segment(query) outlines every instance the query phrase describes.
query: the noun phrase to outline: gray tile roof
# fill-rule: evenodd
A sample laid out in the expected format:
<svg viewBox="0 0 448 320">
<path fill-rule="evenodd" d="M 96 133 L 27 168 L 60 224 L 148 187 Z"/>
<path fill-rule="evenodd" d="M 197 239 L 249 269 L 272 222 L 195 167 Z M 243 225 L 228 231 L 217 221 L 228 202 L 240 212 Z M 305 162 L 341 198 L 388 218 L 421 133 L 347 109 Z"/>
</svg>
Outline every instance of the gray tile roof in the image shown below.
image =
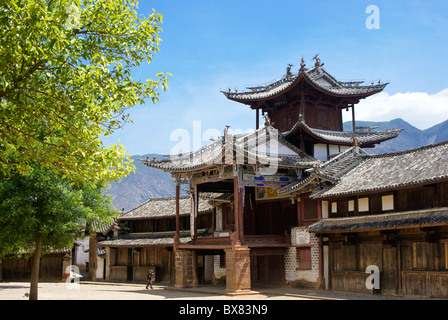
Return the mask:
<svg viewBox="0 0 448 320">
<path fill-rule="evenodd" d="M 138 220 L 151 218 L 152 219 L 175 217 L 176 213 L 176 200 L 175 196 L 170 198 L 159 198 L 151 199 L 132 209 L 126 212 L 120 216 L 120 220 Z M 186 216 L 190 215 L 191 207 L 190 197 L 186 196 L 187 197 L 180 197 L 179 202 L 179 206 L 180 216 Z M 209 203 L 209 201 L 200 199 L 198 206 L 198 213 L 205 213 L 211 211 L 212 207 Z"/>
<path fill-rule="evenodd" d="M 248 87 L 249 91 L 238 92 L 222 91 L 223 94 L 228 98 L 234 100 L 259 100 L 269 98 L 286 91 L 298 83 L 300 79 L 305 79 L 314 86 L 323 91 L 336 95 L 350 96 L 351 95 L 370 95 L 382 91 L 388 83 L 381 84 L 362 86 L 359 84 L 363 82 L 342 82 L 338 81 L 327 72 L 320 67 L 314 67 L 308 70 L 305 69 L 301 70 L 296 74 L 285 75 L 279 79 L 262 86 Z"/>
<path fill-rule="evenodd" d="M 148 166 L 166 171 L 177 172 L 181 172 L 197 170 L 222 164 L 232 164 L 235 159 L 237 163 L 242 160 L 249 159 L 254 164 L 264 164 L 268 165 L 273 164 L 283 167 L 300 168 L 308 168 L 315 164 L 319 164 L 321 162 L 302 152 L 283 138 L 283 136 L 270 126 L 266 126 L 253 132 L 244 134 L 234 135 L 225 134 L 225 138 L 221 138 L 205 146 L 194 152 L 170 156 L 170 159 L 160 160 L 138 159 Z M 277 150 L 273 149 L 274 146 Z"/>
<path fill-rule="evenodd" d="M 174 243 L 174 237 L 176 233 L 175 231 L 170 231 L 166 232 L 159 232 L 137 233 L 124 235 L 110 240 L 105 240 L 98 243 L 98 245 L 105 247 L 109 246 L 116 247 L 136 247 L 159 246 L 172 246 Z M 191 239 L 191 235 L 189 230 L 180 231 L 180 242 L 183 244 L 188 243 Z M 206 232 L 203 230 L 198 230 L 198 235 L 202 235 Z"/>
<path fill-rule="evenodd" d="M 332 184 L 339 182 L 340 177 L 355 166 L 359 164 L 363 159 L 360 155 L 367 155 L 361 148 L 354 146 L 339 154 L 328 161 L 305 171 L 309 175 L 302 179 L 291 183 L 278 191 L 279 194 L 288 194 L 300 192 L 308 192 L 307 187 L 310 186 L 314 186 L 323 182 L 328 182 Z"/>
<path fill-rule="evenodd" d="M 287 139 L 297 134 L 301 128 L 310 135 L 320 141 L 334 144 L 353 145 L 353 132 L 349 131 L 336 131 L 317 129 L 309 127 L 301 117 L 299 119 L 289 131 L 283 133 L 284 138 Z M 384 131 L 355 131 L 355 137 L 359 146 L 370 145 L 392 139 L 397 137 L 402 130 L 401 128 L 400 130 Z"/>
<path fill-rule="evenodd" d="M 429 226 L 433 226 L 441 224 L 446 224 L 448 221 L 448 207 L 442 208 L 428 209 L 396 213 L 340 218 L 329 218 L 323 219 L 307 227 L 307 230 L 312 233 L 348 232 L 359 232 L 367 230 L 379 230 L 396 229 L 405 227 L 420 226 L 418 227 Z"/>
<path fill-rule="evenodd" d="M 402 187 L 436 182 L 441 181 L 448 180 L 448 141 L 409 150 L 399 152 L 376 155 L 359 155 L 359 163 L 341 177 L 335 185 L 314 195 L 313 198 L 328 198 L 397 189 Z"/>
</svg>

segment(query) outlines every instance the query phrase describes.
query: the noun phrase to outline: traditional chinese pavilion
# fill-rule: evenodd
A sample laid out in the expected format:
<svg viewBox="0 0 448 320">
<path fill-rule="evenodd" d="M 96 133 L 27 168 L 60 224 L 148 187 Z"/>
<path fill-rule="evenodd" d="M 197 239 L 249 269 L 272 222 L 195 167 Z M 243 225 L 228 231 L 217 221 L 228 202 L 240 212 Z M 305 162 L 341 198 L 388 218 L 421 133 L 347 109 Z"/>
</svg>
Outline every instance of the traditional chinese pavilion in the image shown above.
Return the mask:
<svg viewBox="0 0 448 320">
<path fill-rule="evenodd" d="M 316 236 L 307 232 L 304 228 L 322 218 L 321 202 L 310 198 L 311 190 L 304 192 L 279 192 L 309 178 L 311 170 L 334 156 L 355 146 L 369 147 L 397 136 L 400 131 L 379 132 L 356 128 L 353 118 L 353 130 L 349 132 L 342 131 L 342 110 L 351 108 L 354 117 L 354 106 L 362 99 L 382 91 L 387 84 L 364 85 L 360 82 L 340 82 L 322 68 L 323 64 L 315 56 L 315 65 L 307 70 L 303 58 L 298 73 L 293 73 L 289 65 L 285 75 L 278 80 L 263 86 L 249 87 L 247 92 L 223 92 L 228 99 L 248 105 L 256 111 L 256 131 L 247 134 L 231 135 L 226 128 L 221 137 L 208 145 L 189 153 L 173 155 L 164 160 L 142 160 L 147 166 L 171 172 L 176 184 L 176 197 L 179 202 L 179 191 L 182 185 L 188 189 L 191 203 L 190 230 L 192 239 L 187 243 L 180 241 L 179 204 L 176 206 L 176 235 L 174 240 L 175 262 L 175 285 L 179 287 L 193 287 L 198 285 L 198 272 L 215 274 L 217 269 L 226 271 L 220 277 L 225 277 L 227 291 L 233 292 L 250 290 L 253 285 L 260 283 L 297 283 L 315 286 L 321 284 L 323 275 L 321 266 L 322 253 Z M 209 193 L 222 193 L 224 201 L 211 200 L 213 210 L 208 233 L 198 234 L 198 200 Z M 260 110 L 265 119 L 264 125 L 260 126 Z M 209 261 L 199 268 L 198 261 Z"/>
<path fill-rule="evenodd" d="M 287 69 L 285 75 L 278 80 L 261 86 L 248 87 L 246 92 L 222 92 L 228 99 L 248 105 L 256 112 L 256 126 L 258 130 L 260 112 L 271 120 L 274 127 L 283 133 L 284 138 L 306 153 L 324 161 L 330 156 L 345 150 L 354 144 L 354 137 L 357 145 L 364 148 L 371 148 L 375 145 L 398 136 L 399 131 L 394 130 L 386 132 L 372 132 L 371 128 L 357 128 L 355 124 L 355 105 L 361 100 L 380 92 L 386 87 L 387 83 L 382 83 L 363 85 L 363 81 L 339 81 L 323 69 L 320 60 L 316 55 L 314 68 L 307 69 L 302 57 L 299 73 L 295 74 L 291 73 L 291 64 Z M 352 131 L 348 132 L 343 131 L 342 111 L 351 109 L 353 125 Z"/>
</svg>

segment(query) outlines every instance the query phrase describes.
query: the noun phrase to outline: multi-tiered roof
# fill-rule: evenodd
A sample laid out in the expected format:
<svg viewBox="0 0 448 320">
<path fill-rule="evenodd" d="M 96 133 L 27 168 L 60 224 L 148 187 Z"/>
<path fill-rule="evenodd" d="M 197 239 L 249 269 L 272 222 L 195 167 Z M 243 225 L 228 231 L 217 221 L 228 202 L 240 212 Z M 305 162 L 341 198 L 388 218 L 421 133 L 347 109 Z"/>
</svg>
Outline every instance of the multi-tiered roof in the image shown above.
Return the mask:
<svg viewBox="0 0 448 320">
<path fill-rule="evenodd" d="M 288 69 L 287 73 L 279 79 L 264 85 L 248 87 L 248 91 L 241 92 L 221 91 L 228 99 L 247 104 L 268 99 L 272 99 L 292 91 L 304 83 L 320 91 L 332 96 L 343 97 L 356 97 L 361 99 L 380 92 L 386 87 L 388 83 L 381 83 L 366 85 L 362 85 L 365 81 L 339 81 L 322 68 L 322 64 L 316 61 L 315 67 L 308 69 L 306 68 L 302 59 L 302 64 L 298 73 L 294 74 Z"/>
</svg>

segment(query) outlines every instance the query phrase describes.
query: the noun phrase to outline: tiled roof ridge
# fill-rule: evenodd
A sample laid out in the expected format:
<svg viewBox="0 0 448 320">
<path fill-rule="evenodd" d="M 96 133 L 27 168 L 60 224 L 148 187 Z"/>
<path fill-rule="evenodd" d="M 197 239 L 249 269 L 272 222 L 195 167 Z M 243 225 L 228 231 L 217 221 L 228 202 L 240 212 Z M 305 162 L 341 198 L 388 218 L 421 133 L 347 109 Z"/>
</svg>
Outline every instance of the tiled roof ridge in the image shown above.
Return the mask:
<svg viewBox="0 0 448 320">
<path fill-rule="evenodd" d="M 289 131 L 281 133 L 285 139 L 289 136 L 297 132 L 298 128 L 303 128 L 307 132 L 318 139 L 323 139 L 321 140 L 342 143 L 353 143 L 353 133 L 350 131 L 339 131 L 319 129 L 310 127 L 304 120 L 303 116 L 299 115 L 299 118 Z M 399 130 L 387 131 L 381 131 L 363 132 L 355 131 L 355 135 L 354 138 L 357 139 L 359 146 L 376 140 L 381 141 L 389 140 L 394 138 L 404 129 L 397 129 Z"/>
<path fill-rule="evenodd" d="M 329 160 L 323 163 L 319 166 L 319 168 L 324 169 L 338 162 L 343 160 L 349 156 L 352 155 L 358 156 L 367 154 L 363 149 L 357 146 L 353 146 L 338 154 Z"/>
<path fill-rule="evenodd" d="M 378 91 L 382 91 L 388 84 L 388 83 L 365 85 L 360 86 L 359 83 L 363 83 L 365 81 L 359 82 L 357 86 L 349 86 L 343 85 L 344 81 L 339 81 L 320 66 L 314 66 L 313 68 L 309 69 L 304 68 L 295 73 L 286 74 L 278 79 L 263 85 L 253 86 L 246 86 L 250 91 L 233 92 L 227 91 L 221 91 L 227 98 L 244 99 L 248 99 L 244 97 L 256 94 L 262 94 L 264 98 L 273 96 L 279 93 L 278 88 L 282 86 L 281 92 L 285 90 L 298 81 L 303 76 L 313 85 L 323 90 L 333 94 L 351 95 L 354 94 L 366 94 Z M 327 86 L 321 84 L 316 81 L 324 77 L 331 85 Z M 346 89 L 345 93 L 339 91 Z"/>
<path fill-rule="evenodd" d="M 375 214 L 368 214 L 360 216 L 339 217 L 329 218 L 322 218 L 322 220 L 329 221 L 343 221 L 358 220 L 365 217 L 365 218 L 369 218 L 382 217 L 392 216 L 396 217 L 402 215 L 412 214 L 416 212 L 423 212 L 444 211 L 448 210 L 448 207 L 437 207 L 435 208 L 429 208 L 423 209 L 411 210 L 396 212 L 383 213 Z"/>
<path fill-rule="evenodd" d="M 448 140 L 446 140 L 440 142 L 426 145 L 415 148 L 413 148 L 397 151 L 385 153 L 377 154 L 370 154 L 362 155 L 362 157 L 369 158 L 383 158 L 397 156 L 401 155 L 408 154 L 434 148 L 447 144 L 448 146 Z"/>
</svg>

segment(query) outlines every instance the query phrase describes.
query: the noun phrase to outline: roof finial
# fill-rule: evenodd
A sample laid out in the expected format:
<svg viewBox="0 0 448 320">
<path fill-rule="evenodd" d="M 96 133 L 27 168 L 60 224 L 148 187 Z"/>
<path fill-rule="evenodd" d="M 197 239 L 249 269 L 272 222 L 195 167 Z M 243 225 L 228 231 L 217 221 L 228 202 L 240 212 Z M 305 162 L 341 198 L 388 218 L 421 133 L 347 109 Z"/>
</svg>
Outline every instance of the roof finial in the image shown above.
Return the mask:
<svg viewBox="0 0 448 320">
<path fill-rule="evenodd" d="M 303 56 L 302 55 L 300 66 L 300 71 L 304 71 L 306 70 L 305 66 L 306 66 Z"/>
<path fill-rule="evenodd" d="M 230 126 L 228 125 L 226 125 L 224 131 L 224 137 L 226 137 L 228 133 L 228 130 Z"/>
<path fill-rule="evenodd" d="M 291 68 L 293 65 L 292 64 L 288 64 L 287 68 L 286 69 L 286 75 L 289 76 L 291 75 Z"/>
<path fill-rule="evenodd" d="M 268 114 L 266 114 L 264 115 L 265 121 L 265 126 L 269 126 L 270 127 L 274 124 L 269 117 Z"/>
<path fill-rule="evenodd" d="M 316 54 L 313 58 L 315 61 L 315 67 L 320 67 L 324 65 L 323 62 L 321 65 L 321 61 L 319 57 L 318 59 L 318 54 Z"/>
</svg>

